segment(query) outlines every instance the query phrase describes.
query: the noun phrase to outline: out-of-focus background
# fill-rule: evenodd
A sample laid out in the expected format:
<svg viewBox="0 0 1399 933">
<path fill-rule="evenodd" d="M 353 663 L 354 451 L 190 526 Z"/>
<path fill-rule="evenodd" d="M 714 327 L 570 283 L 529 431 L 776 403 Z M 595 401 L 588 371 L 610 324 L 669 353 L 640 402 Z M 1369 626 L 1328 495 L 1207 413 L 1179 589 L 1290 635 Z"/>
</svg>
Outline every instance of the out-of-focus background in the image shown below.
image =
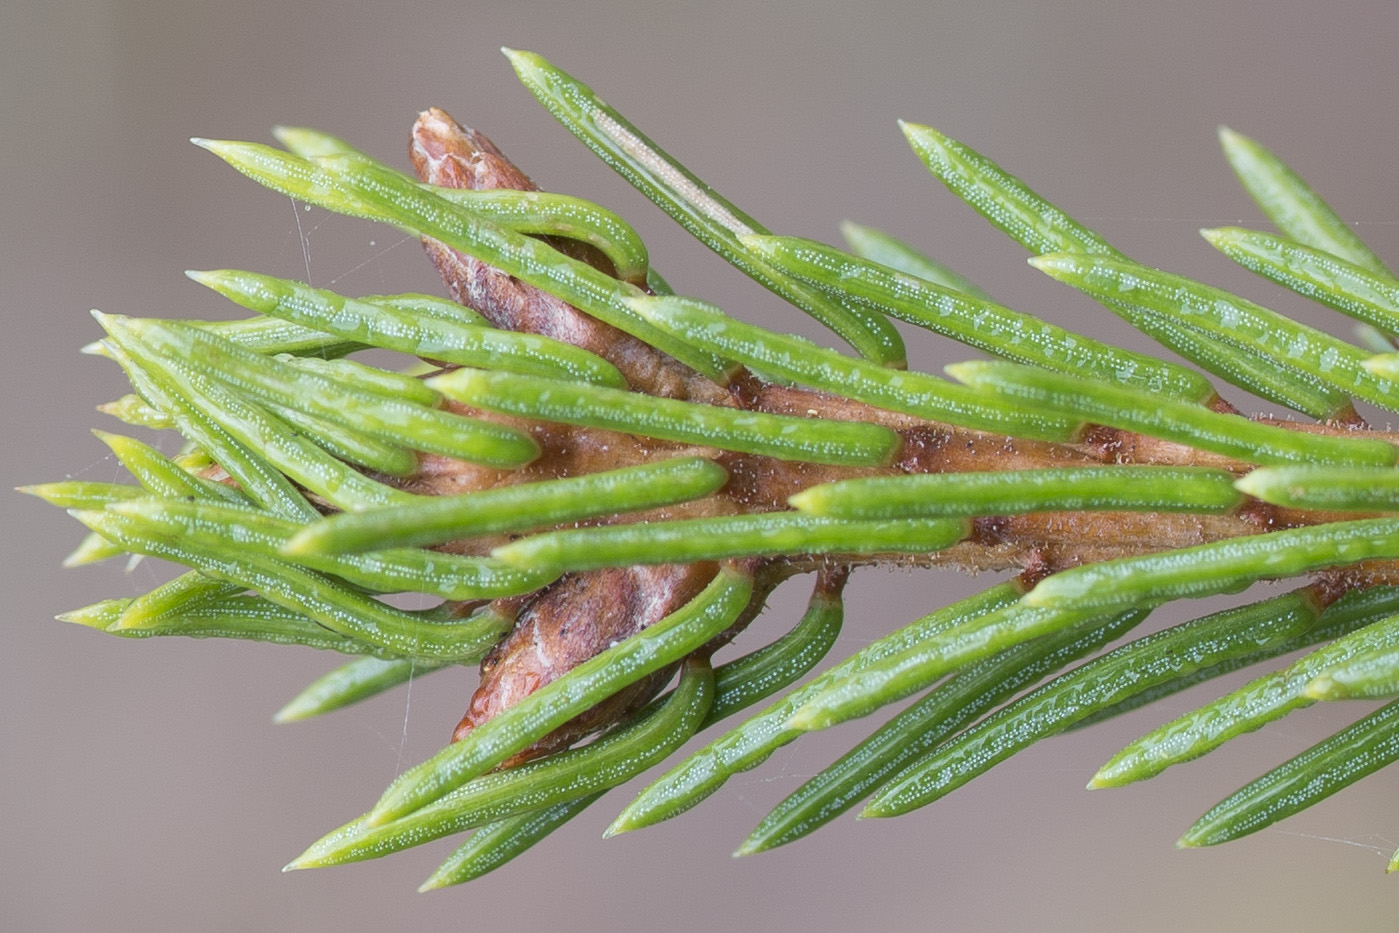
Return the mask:
<svg viewBox="0 0 1399 933">
<path fill-rule="evenodd" d="M 816 332 L 686 237 L 571 138 L 517 84 L 498 46 L 534 49 L 583 78 L 696 172 L 774 230 L 836 241 L 841 218 L 882 226 L 923 246 L 1013 306 L 1140 348 L 1124 324 L 1027 267 L 1022 253 L 929 178 L 896 129 L 897 118 L 932 124 L 993 156 L 1136 258 L 1218 282 L 1337 330 L 1347 326 L 1237 272 L 1195 234 L 1199 227 L 1261 221 L 1218 154 L 1214 128 L 1224 122 L 1271 145 L 1316 184 L 1381 255 L 1399 259 L 1399 181 L 1396 177 L 1399 8 L 1388 2 L 1171 3 L 694 2 L 669 6 L 636 0 L 337 3 L 9 0 L 0 6 L 0 314 L 4 314 L 2 486 L 72 477 L 113 480 L 120 471 L 88 428 L 121 429 L 92 408 L 126 391 L 115 365 L 76 352 L 99 334 L 88 308 L 133 315 L 232 317 L 238 312 L 181 275 L 183 268 L 249 267 L 355 293 L 439 288 L 417 245 L 396 232 L 303 209 L 248 182 L 184 140 L 191 135 L 263 140 L 276 122 L 322 127 L 399 164 L 414 113 L 433 104 L 486 131 L 546 188 L 589 196 L 631 218 L 674 286 L 771 325 Z M 282 876 L 277 869 L 317 836 L 365 809 L 395 773 L 445 742 L 472 686 L 468 673 L 443 673 L 321 721 L 274 727 L 270 713 L 339 658 L 255 644 L 120 640 L 54 621 L 54 613 L 146 589 L 160 578 L 151 566 L 58 569 L 80 528 L 36 499 L 0 494 L 0 555 L 7 615 L 0 629 L 0 923 L 8 930 L 718 929 L 1220 929 L 1391 928 L 1396 889 L 1382 869 L 1399 840 L 1395 772 L 1382 773 L 1304 815 L 1217 851 L 1176 851 L 1176 836 L 1221 796 L 1361 714 L 1358 706 L 1309 710 L 1139 787 L 1086 794 L 1084 781 L 1119 745 L 1223 688 L 1211 686 L 1090 731 L 1046 742 L 923 812 L 894 821 L 841 821 L 789 849 L 738 861 L 728 855 L 765 811 L 869 729 L 862 723 L 796 743 L 674 823 L 604 842 L 598 836 L 629 794 L 616 793 L 518 862 L 468 887 L 419 896 L 413 889 L 452 848 L 450 840 L 374 863 Z M 953 573 L 857 575 L 840 654 L 977 587 Z M 972 351 L 927 337 L 911 341 L 914 365 L 933 370 Z M 786 591 L 755 631 L 774 633 L 792 620 L 806 593 Z"/>
</svg>

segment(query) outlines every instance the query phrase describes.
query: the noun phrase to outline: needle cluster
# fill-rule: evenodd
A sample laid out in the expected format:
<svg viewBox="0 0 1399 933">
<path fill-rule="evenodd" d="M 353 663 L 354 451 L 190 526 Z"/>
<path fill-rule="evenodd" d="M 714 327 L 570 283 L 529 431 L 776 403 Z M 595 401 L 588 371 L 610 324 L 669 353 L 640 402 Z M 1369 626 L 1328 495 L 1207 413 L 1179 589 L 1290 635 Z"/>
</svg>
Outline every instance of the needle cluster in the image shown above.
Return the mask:
<svg viewBox="0 0 1399 933">
<path fill-rule="evenodd" d="M 316 130 L 278 128 L 282 149 L 249 142 L 193 140 L 260 184 L 299 200 L 422 236 L 455 301 L 421 294 L 347 296 L 244 270 L 189 273 L 254 316 L 226 323 L 95 316 L 107 336 L 87 349 L 121 365 L 135 391 L 102 409 L 131 426 L 179 432 L 186 444 L 174 458 L 134 438 L 99 432 L 136 484 L 69 481 L 27 487 L 89 528 L 70 565 L 128 554 L 165 558 L 189 570 L 141 597 L 104 601 L 60 617 L 122 637 L 227 637 L 306 646 L 353 656 L 283 707 L 279 722 L 314 717 L 380 693 L 424 672 L 482 663 L 482 682 L 450 745 L 400 776 L 366 813 L 316 842 L 288 868 L 340 865 L 474 829 L 423 888 L 461 883 L 510 861 L 615 787 L 661 763 L 701 730 L 726 723 L 705 747 L 673 764 L 619 813 L 608 835 L 675 817 L 796 738 L 920 697 L 778 805 L 738 848 L 743 855 L 790 843 L 863 802 L 864 817 L 895 816 L 929 804 L 1042 738 L 1107 719 L 1222 674 L 1301 650 L 1299 659 L 1142 736 L 1097 770 L 1090 787 L 1120 786 L 1150 777 L 1315 701 L 1399 697 L 1399 438 L 1367 427 L 1354 401 L 1399 412 L 1399 281 L 1302 180 L 1256 141 L 1222 130 L 1227 161 L 1280 233 L 1227 228 L 1201 233 L 1242 267 L 1357 319 L 1359 343 L 1345 341 L 1211 286 L 1133 261 L 984 156 L 926 126 L 902 125 L 913 151 L 948 188 L 1030 252 L 1036 269 L 1091 296 L 1197 368 L 1112 346 L 1000 305 L 965 279 L 878 230 L 846 224 L 847 249 L 772 233 L 693 175 L 579 82 L 531 53 L 506 51 L 522 82 L 565 127 L 712 250 L 832 331 L 843 351 L 743 322 L 696 298 L 673 295 L 627 222 L 596 204 L 539 191 L 483 137 L 430 110 L 413 129 L 414 178 Z M 1223 843 L 1290 816 L 1399 757 L 1399 703 L 1392 703 L 1231 794 L 1184 833 L 1182 846 Z M 1018 575 L 887 634 L 796 687 L 836 643 L 848 574 L 877 562 L 1018 571 Z M 754 620 L 774 586 L 801 573 L 815 576 L 809 609 L 791 630 L 725 664 L 710 658 Z M 1291 590 L 1118 644 L 1161 604 L 1245 590 L 1263 580 L 1293 580 Z M 989 355 L 934 374 L 910 369 L 898 324 L 931 330 Z M 1242 389 L 1310 421 L 1244 416 L 1220 391 Z M 434 607 L 410 612 L 379 597 L 408 591 L 436 598 Z M 399 368 L 352 359 L 368 348 L 405 355 Z"/>
</svg>

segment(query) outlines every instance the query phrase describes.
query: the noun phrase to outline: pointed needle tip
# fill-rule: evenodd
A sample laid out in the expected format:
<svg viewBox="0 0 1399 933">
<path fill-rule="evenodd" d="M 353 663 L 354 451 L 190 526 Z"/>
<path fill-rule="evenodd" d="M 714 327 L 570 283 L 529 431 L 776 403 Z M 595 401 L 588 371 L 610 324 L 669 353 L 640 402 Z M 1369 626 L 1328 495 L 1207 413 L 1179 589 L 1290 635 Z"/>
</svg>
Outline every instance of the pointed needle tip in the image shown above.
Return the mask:
<svg viewBox="0 0 1399 933">
<path fill-rule="evenodd" d="M 1381 378 L 1395 379 L 1396 361 L 1399 361 L 1399 354 L 1383 353 L 1368 358 L 1361 362 L 1362 367 L 1372 374 Z"/>
<path fill-rule="evenodd" d="M 545 63 L 535 54 L 527 51 L 514 49 L 503 45 L 500 50 L 507 58 L 512 66 L 518 73 L 528 70 L 532 70 Z"/>
<path fill-rule="evenodd" d="M 794 712 L 783 725 L 783 729 L 804 732 L 817 731 L 824 727 L 821 722 L 826 718 L 822 716 L 820 712 L 811 710 L 804 707 Z"/>
<path fill-rule="evenodd" d="M 1330 699 L 1335 686 L 1333 678 L 1323 675 L 1313 679 L 1302 689 L 1301 694 L 1305 699 L 1316 701 L 1324 701 Z"/>
<path fill-rule="evenodd" d="M 1089 789 L 1102 789 L 1123 786 L 1123 782 L 1120 775 L 1109 770 L 1109 766 L 1105 766 L 1096 773 L 1089 782 Z"/>
<path fill-rule="evenodd" d="M 397 816 L 392 811 L 391 805 L 387 805 L 382 801 L 363 817 L 364 824 L 366 828 L 381 826 L 392 821 Z"/>
<path fill-rule="evenodd" d="M 313 542 L 308 541 L 302 533 L 298 533 L 279 547 L 280 555 L 291 557 L 316 553 L 316 549 Z"/>
<path fill-rule="evenodd" d="M 643 812 L 639 817 L 630 812 L 631 808 L 629 807 L 621 812 L 603 832 L 603 838 L 609 838 L 643 829 L 653 824 L 654 820 L 648 820 Z"/>
<path fill-rule="evenodd" d="M 800 511 L 815 511 L 820 501 L 818 496 L 813 496 L 810 489 L 808 489 L 788 497 L 787 502 L 789 506 Z"/>
<path fill-rule="evenodd" d="M 74 569 L 95 562 L 88 547 L 81 546 L 60 562 L 61 569 Z M 82 622 L 82 619 L 57 617 L 60 621 L 73 622 Z"/>
<path fill-rule="evenodd" d="M 324 861 L 325 853 L 317 854 L 319 848 L 323 848 L 324 838 L 311 846 L 282 868 L 283 872 L 320 868 L 327 867 L 328 863 Z"/>
<path fill-rule="evenodd" d="M 516 543 L 495 548 L 491 551 L 490 558 L 519 569 L 529 569 L 531 565 L 531 557 L 527 548 L 520 547 Z"/>
</svg>

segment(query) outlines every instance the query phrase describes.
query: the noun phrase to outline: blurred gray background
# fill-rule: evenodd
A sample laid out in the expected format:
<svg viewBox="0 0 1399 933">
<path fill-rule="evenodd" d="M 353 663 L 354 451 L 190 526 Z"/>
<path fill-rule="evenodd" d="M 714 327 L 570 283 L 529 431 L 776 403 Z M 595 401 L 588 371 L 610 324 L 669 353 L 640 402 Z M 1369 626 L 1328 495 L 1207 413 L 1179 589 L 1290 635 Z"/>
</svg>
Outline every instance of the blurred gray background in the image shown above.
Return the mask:
<svg viewBox="0 0 1399 933">
<path fill-rule="evenodd" d="M 1395 177 L 1398 10 L 1393 3 L 829 3 L 461 2 L 335 3 L 7 0 L 0 7 L 0 281 L 3 285 L 3 484 L 120 476 L 89 427 L 120 428 L 92 410 L 125 390 L 116 366 L 76 353 L 99 333 L 87 309 L 138 315 L 221 317 L 237 312 L 180 275 L 183 268 L 246 267 L 359 293 L 439 288 L 416 245 L 395 232 L 302 209 L 251 184 L 184 140 L 193 135 L 264 140 L 275 122 L 323 127 L 399 164 L 414 113 L 434 104 L 488 133 L 545 187 L 602 201 L 635 221 L 673 285 L 767 324 L 815 332 L 686 237 L 575 142 L 517 84 L 498 46 L 534 49 L 580 76 L 710 183 L 775 230 L 835 241 L 840 218 L 878 225 L 917 242 L 1012 305 L 1135 347 L 1143 344 L 1095 305 L 1042 279 L 1012 245 L 930 180 L 897 131 L 896 118 L 931 123 L 995 157 L 1136 258 L 1228 286 L 1333 329 L 1346 326 L 1236 272 L 1195 234 L 1199 226 L 1261 222 L 1216 151 L 1215 126 L 1225 122 L 1272 145 L 1318 186 L 1381 255 L 1399 259 L 1399 181 Z M 473 681 L 447 672 L 321 721 L 274 727 L 270 713 L 338 659 L 299 649 L 209 642 L 123 641 L 53 621 L 54 613 L 150 587 L 160 570 L 104 565 L 63 572 L 58 564 L 80 537 L 78 526 L 35 499 L 0 496 L 0 559 L 8 607 L 0 641 L 0 917 L 6 930 L 714 929 L 1316 929 L 1390 929 L 1398 890 L 1382 869 L 1399 840 L 1399 772 L 1382 773 L 1308 813 L 1218 851 L 1175 851 L 1176 836 L 1228 791 L 1358 716 L 1360 707 L 1313 709 L 1139 787 L 1086 794 L 1083 783 L 1117 746 L 1223 688 L 1209 687 L 1088 732 L 1047 742 L 921 813 L 894 821 L 842 821 L 790 848 L 737 862 L 728 855 L 765 811 L 869 729 L 861 723 L 795 744 L 672 824 L 604 842 L 597 837 L 628 795 L 618 792 L 515 864 L 467 887 L 420 896 L 413 889 L 453 847 L 448 841 L 374 863 L 282 876 L 277 869 L 317 836 L 365 809 L 398 770 L 427 756 L 449 736 Z M 980 585 L 952 575 L 862 573 L 852 588 L 843 653 Z M 929 337 L 911 341 L 915 365 L 932 370 L 972 352 Z M 785 627 L 806 596 L 795 588 L 778 599 L 757 634 Z"/>
</svg>

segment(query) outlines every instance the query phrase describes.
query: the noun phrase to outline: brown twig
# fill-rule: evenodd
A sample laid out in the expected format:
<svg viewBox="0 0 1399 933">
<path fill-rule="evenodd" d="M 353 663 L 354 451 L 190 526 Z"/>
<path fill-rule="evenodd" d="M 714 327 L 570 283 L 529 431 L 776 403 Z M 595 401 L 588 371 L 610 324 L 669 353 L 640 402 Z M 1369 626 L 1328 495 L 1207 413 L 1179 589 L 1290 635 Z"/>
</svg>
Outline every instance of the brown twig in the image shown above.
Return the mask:
<svg viewBox="0 0 1399 933">
<path fill-rule="evenodd" d="M 529 430 L 540 443 L 543 455 L 523 471 L 494 470 L 425 455 L 418 474 L 404 483 L 415 492 L 448 493 L 610 469 L 686 454 L 706 455 L 724 465 L 732 478 L 721 491 L 701 501 L 622 519 L 636 521 L 784 510 L 789 496 L 813 485 L 864 475 L 1030 469 L 1111 463 L 1197 465 L 1246 472 L 1251 465 L 1175 443 L 1102 426 L 1090 427 L 1076 444 L 1055 444 L 982 433 L 902 415 L 813 390 L 769 385 L 742 371 L 723 388 L 658 350 L 472 257 L 425 238 L 424 245 L 453 296 L 503 328 L 549 335 L 596 353 L 616 365 L 634 391 L 762 412 L 879 423 L 897 431 L 904 439 L 898 460 L 886 467 L 857 469 L 816 465 L 677 445 L 605 431 L 469 412 Z M 516 626 L 483 663 L 481 682 L 455 738 L 582 662 L 683 605 L 713 578 L 714 564 L 622 568 L 573 574 L 507 607 L 518 612 Z M 1020 570 L 1026 583 L 1065 567 L 1338 519 L 1333 513 L 1290 511 L 1253 500 L 1229 515 L 1075 512 L 1040 513 L 977 519 L 967 540 L 941 552 L 906 562 L 981 570 Z M 436 109 L 423 113 L 413 128 L 410 155 L 421 180 L 448 187 L 538 189 L 486 138 Z M 623 717 L 649 700 L 670 676 L 668 672 L 647 678 L 553 735 L 521 757 L 529 757 L 566 745 Z M 759 612 L 767 594 L 782 578 L 823 565 L 831 569 L 827 587 L 866 558 L 817 562 L 779 559 L 750 562 L 760 585 L 737 631 Z M 1347 590 L 1399 580 L 1399 566 L 1379 562 L 1324 575 L 1312 586 L 1317 598 L 1326 604 Z M 1365 429 L 1358 416 L 1343 423 L 1316 426 L 1256 419 L 1293 429 L 1340 435 Z M 560 247 L 610 273 L 609 263 L 589 246 L 563 242 Z M 479 554 L 499 541 L 474 540 L 455 544 L 456 549 Z M 1366 434 L 1399 444 L 1399 436 L 1367 430 Z"/>
</svg>

